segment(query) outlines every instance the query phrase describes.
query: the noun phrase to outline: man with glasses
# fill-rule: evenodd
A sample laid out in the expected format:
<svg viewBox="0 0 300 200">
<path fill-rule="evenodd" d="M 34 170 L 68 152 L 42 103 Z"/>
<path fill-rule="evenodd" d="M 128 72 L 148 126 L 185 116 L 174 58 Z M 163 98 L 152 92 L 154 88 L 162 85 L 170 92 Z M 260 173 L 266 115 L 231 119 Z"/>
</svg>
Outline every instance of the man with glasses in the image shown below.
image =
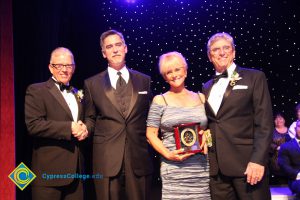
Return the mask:
<svg viewBox="0 0 300 200">
<path fill-rule="evenodd" d="M 146 120 L 152 96 L 150 88 L 150 77 L 146 75 L 128 68 L 125 63 L 125 56 L 127 52 L 127 47 L 122 33 L 114 30 L 110 30 L 103 33 L 100 38 L 100 43 L 103 57 L 108 60 L 108 66 L 106 70 L 86 80 L 84 89 L 86 98 L 86 110 L 85 119 L 89 132 L 94 130 L 93 137 L 93 174 L 99 173 L 103 175 L 104 179 L 95 179 L 95 185 L 96 195 L 98 200 L 144 200 L 150 198 L 150 189 L 152 168 L 152 164 L 148 150 L 149 148 L 146 138 Z"/>
<path fill-rule="evenodd" d="M 271 199 L 268 182 L 267 171 L 268 152 L 273 130 L 272 111 L 270 97 L 268 87 L 264 73 L 258 70 L 248 69 L 237 66 L 234 62 L 236 52 L 233 39 L 228 33 L 217 33 L 210 38 L 207 45 L 207 52 L 209 60 L 215 67 L 216 75 L 203 86 L 203 93 L 207 96 L 206 110 L 209 121 L 209 125 L 212 135 L 213 144 L 209 151 L 210 171 L 210 184 L 212 200 L 235 200 L 239 199 L 248 200 L 248 199 L 263 200 Z"/>
<path fill-rule="evenodd" d="M 85 139 L 88 135 L 86 127 L 81 120 L 83 120 L 82 96 L 78 90 L 70 85 L 70 81 L 75 70 L 75 64 L 72 52 L 68 48 L 59 47 L 52 52 L 49 67 L 52 77 L 47 81 L 30 85 L 27 89 L 25 99 L 25 120 L 29 135 L 33 137 L 32 171 L 36 174 L 36 178 L 32 184 L 32 200 L 56 200 L 66 199 L 83 200 L 83 189 L 82 180 L 73 178 L 76 173 L 81 173 L 83 169 L 81 151 L 79 147 L 81 141 Z"/>
</svg>

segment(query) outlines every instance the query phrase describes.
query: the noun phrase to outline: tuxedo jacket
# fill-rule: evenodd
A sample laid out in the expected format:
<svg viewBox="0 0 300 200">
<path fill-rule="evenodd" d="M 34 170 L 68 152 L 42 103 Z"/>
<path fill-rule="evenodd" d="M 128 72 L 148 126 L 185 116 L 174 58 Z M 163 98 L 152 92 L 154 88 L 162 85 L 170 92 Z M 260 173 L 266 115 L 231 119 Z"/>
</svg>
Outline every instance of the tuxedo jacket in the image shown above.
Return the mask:
<svg viewBox="0 0 300 200">
<path fill-rule="evenodd" d="M 62 175 L 73 174 L 77 172 L 77 165 L 80 171 L 83 163 L 79 146 L 79 142 L 71 135 L 71 123 L 73 120 L 71 112 L 62 94 L 51 78 L 46 82 L 44 82 L 30 85 L 27 89 L 25 99 L 25 120 L 29 135 L 33 136 L 33 144 L 32 165 L 31 169 L 37 176 L 33 183 L 33 184 L 43 186 L 61 186 L 66 185 L 72 182 L 74 178 L 64 177 L 50 180 L 46 180 L 46 175 L 58 174 Z M 83 120 L 83 109 L 80 101 L 76 98 L 78 105 L 78 120 Z M 72 89 L 72 92 L 75 96 L 76 89 Z"/>
<path fill-rule="evenodd" d="M 264 73 L 260 71 L 256 70 L 237 67 L 235 70 L 241 79 L 237 81 L 235 86 L 228 85 L 224 94 L 223 99 L 217 114 L 214 113 L 208 101 L 206 101 L 206 111 L 209 122 L 208 126 L 212 133 L 213 145 L 209 150 L 210 170 L 210 175 L 217 175 L 218 171 L 227 176 L 239 177 L 243 177 L 247 166 L 248 162 L 254 162 L 266 166 L 268 159 L 268 153 L 273 131 L 273 124 L 271 102 L 268 87 Z M 208 100 L 208 98 L 213 85 L 213 80 L 209 80 L 203 87 L 203 92 Z"/>
<path fill-rule="evenodd" d="M 89 130 L 93 132 L 93 169 L 94 173 L 100 173 L 107 177 L 116 176 L 120 170 L 124 159 L 129 160 L 135 175 L 142 176 L 152 173 L 152 162 L 149 153 L 149 146 L 146 137 L 146 120 L 152 96 L 150 88 L 150 77 L 136 71 L 129 69 L 130 78 L 129 79 L 132 83 L 132 96 L 129 105 L 127 116 L 123 116 L 118 103 L 115 97 L 115 91 L 111 85 L 107 70 L 92 77 L 86 80 L 84 89 L 86 98 L 86 102 L 85 121 Z M 126 158 L 123 156 L 126 148 Z"/>
<path fill-rule="evenodd" d="M 287 176 L 291 181 L 295 181 L 296 178 L 298 173 L 300 172 L 300 148 L 298 143 L 296 139 L 292 139 L 292 140 L 281 145 L 279 152 L 278 159 L 278 163 L 281 169 Z"/>
</svg>

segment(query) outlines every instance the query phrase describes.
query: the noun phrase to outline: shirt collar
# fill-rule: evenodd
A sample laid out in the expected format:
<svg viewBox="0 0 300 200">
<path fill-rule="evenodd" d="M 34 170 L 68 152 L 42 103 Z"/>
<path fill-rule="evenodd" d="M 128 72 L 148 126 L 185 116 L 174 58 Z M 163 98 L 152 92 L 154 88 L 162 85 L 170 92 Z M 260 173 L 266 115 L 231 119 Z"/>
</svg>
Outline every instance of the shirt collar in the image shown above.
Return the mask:
<svg viewBox="0 0 300 200">
<path fill-rule="evenodd" d="M 52 78 L 53 79 L 56 86 L 60 91 L 60 87 L 58 83 L 59 82 L 53 75 Z M 70 83 L 65 84 L 68 86 L 69 84 Z M 65 92 L 66 92 L 66 90 L 62 91 Z"/>
<path fill-rule="evenodd" d="M 123 65 L 125 66 L 120 69 L 122 70 L 116 70 L 113 68 L 109 66 L 108 65 L 108 69 L 109 77 L 114 79 L 118 79 L 120 77 L 117 74 L 118 71 L 120 71 L 122 73 L 122 77 L 126 82 L 127 83 L 128 83 L 129 77 L 129 72 L 126 66 L 127 65 Z"/>
<path fill-rule="evenodd" d="M 52 78 L 55 82 L 56 85 L 59 85 L 57 83 L 59 82 L 53 75 Z M 65 84 L 68 85 L 69 85 L 69 83 Z"/>
<path fill-rule="evenodd" d="M 109 77 L 112 87 L 116 89 L 116 83 L 119 77 L 119 75 L 117 75 L 118 70 L 115 70 L 115 69 L 109 66 L 108 67 L 108 73 Z M 121 75 L 123 79 L 124 79 L 127 84 L 129 80 L 129 72 L 125 64 L 124 67 L 120 68 L 122 69 L 120 70 L 119 71 L 123 74 Z"/>
</svg>

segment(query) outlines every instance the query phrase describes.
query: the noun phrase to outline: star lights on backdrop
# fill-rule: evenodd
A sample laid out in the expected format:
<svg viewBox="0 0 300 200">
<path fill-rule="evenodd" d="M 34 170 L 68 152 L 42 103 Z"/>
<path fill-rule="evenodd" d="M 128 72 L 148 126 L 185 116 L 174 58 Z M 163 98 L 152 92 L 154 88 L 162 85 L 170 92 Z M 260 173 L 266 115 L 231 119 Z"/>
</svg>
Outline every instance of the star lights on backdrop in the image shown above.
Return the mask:
<svg viewBox="0 0 300 200">
<path fill-rule="evenodd" d="M 206 52 L 206 43 L 209 37 L 217 32 L 227 32 L 234 37 L 236 45 L 236 61 L 237 65 L 258 69 L 264 71 L 268 79 L 274 110 L 286 113 L 290 118 L 294 118 L 294 106 L 300 102 L 300 92 L 299 88 L 300 67 L 297 59 L 300 55 L 298 34 L 300 25 L 299 6 L 293 1 L 250 0 L 240 1 L 188 0 L 107 0 L 99 2 L 102 18 L 99 23 L 107 29 L 116 29 L 124 33 L 128 47 L 127 66 L 152 76 L 154 93 L 165 92 L 168 86 L 160 76 L 157 69 L 158 59 L 160 55 L 169 51 L 178 51 L 186 57 L 189 65 L 187 83 L 188 88 L 195 91 L 201 90 L 202 84 L 208 80 L 214 72 L 211 64 L 208 60 Z"/>
</svg>

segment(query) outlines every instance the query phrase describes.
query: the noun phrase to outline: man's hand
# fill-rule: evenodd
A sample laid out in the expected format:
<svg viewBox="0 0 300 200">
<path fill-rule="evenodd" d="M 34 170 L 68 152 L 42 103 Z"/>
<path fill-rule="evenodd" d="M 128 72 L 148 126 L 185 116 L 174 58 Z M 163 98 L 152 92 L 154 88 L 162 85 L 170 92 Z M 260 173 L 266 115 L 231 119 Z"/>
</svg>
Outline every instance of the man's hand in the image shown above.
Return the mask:
<svg viewBox="0 0 300 200">
<path fill-rule="evenodd" d="M 247 182 L 252 185 L 254 185 L 258 183 L 258 182 L 262 180 L 264 174 L 265 168 L 265 167 L 259 164 L 251 162 L 249 162 L 247 166 L 246 170 L 244 174 L 247 175 Z"/>
<path fill-rule="evenodd" d="M 71 126 L 72 131 L 72 135 L 78 139 L 78 141 L 84 140 L 87 136 L 88 138 L 88 133 L 86 125 L 80 120 L 81 121 L 76 122 L 72 122 L 72 128 Z"/>
</svg>

